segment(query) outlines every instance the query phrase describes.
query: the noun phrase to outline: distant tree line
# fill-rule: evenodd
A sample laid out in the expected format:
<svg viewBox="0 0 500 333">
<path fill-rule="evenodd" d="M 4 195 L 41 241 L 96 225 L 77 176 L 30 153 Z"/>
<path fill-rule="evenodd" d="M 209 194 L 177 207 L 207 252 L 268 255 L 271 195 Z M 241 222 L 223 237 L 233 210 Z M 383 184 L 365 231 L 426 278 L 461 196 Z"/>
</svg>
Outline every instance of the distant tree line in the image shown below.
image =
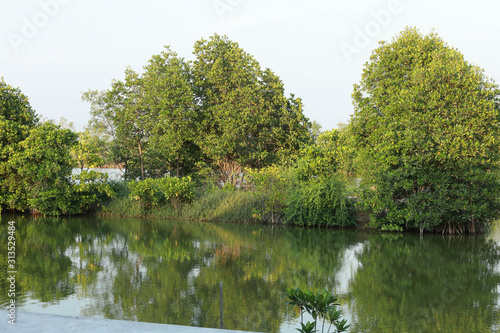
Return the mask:
<svg viewBox="0 0 500 333">
<path fill-rule="evenodd" d="M 76 214 L 92 210 L 118 194 L 117 210 L 127 210 L 131 200 L 148 214 L 162 206 L 172 206 L 174 216 L 193 216 L 184 205 L 217 210 L 237 209 L 238 204 L 247 205 L 239 216 L 274 223 L 282 222 L 312 226 L 352 226 L 355 211 L 370 214 L 369 227 L 387 231 L 417 230 L 450 233 L 483 232 L 499 213 L 500 89 L 480 68 L 467 62 L 459 51 L 449 46 L 433 32 L 425 36 L 414 28 L 406 28 L 390 42 L 381 42 L 364 67 L 360 82 L 353 87 L 354 112 L 349 123 L 321 133 L 320 125 L 304 117 L 302 101 L 293 95 L 286 97 L 283 82 L 269 69 L 262 69 L 254 58 L 225 36 L 215 36 L 195 42 L 192 61 L 186 61 L 167 47 L 161 54 L 152 56 L 141 74 L 127 68 L 123 81 L 114 80 L 109 89 L 103 91 L 89 90 L 82 95 L 91 104 L 91 120 L 86 131 L 77 133 L 50 122 L 40 122 L 20 89 L 0 83 L 0 208 L 51 215 Z M 123 168 L 127 184 L 120 187 L 88 169 L 104 164 L 115 164 Z M 360 176 L 360 188 L 347 187 L 344 175 Z M 71 175 L 74 168 L 81 169 L 80 175 Z"/>
</svg>

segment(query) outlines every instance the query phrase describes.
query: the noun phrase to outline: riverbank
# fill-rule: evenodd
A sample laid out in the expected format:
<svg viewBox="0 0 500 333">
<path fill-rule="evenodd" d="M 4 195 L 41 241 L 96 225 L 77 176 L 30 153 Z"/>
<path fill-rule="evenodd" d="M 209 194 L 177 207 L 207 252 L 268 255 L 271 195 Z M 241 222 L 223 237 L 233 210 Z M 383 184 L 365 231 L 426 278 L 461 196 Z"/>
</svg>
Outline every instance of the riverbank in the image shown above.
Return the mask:
<svg viewBox="0 0 500 333">
<path fill-rule="evenodd" d="M 355 221 L 359 221 L 362 226 L 366 225 L 366 214 L 360 214 L 355 207 L 354 188 L 347 185 L 345 181 L 337 176 L 330 179 L 302 186 L 294 186 L 282 180 L 277 186 L 273 181 L 260 184 L 251 189 L 220 188 L 213 186 L 209 187 L 197 186 L 191 199 L 182 201 L 178 204 L 174 204 L 169 200 L 152 201 L 153 193 L 162 193 L 156 187 L 150 186 L 137 194 L 131 193 L 130 186 L 123 182 L 118 182 L 114 184 L 115 197 L 103 203 L 94 214 L 98 216 L 109 217 L 126 217 L 213 222 L 287 224 L 295 225 L 323 227 L 348 226 L 357 226 Z"/>
<path fill-rule="evenodd" d="M 105 203 L 95 214 L 104 217 L 124 217 L 143 218 L 160 219 L 183 220 L 210 222 L 239 222 L 243 223 L 256 222 L 260 221 L 253 216 L 258 202 L 251 192 L 214 189 L 200 193 L 191 201 L 183 203 L 177 210 L 169 203 L 161 204 L 149 209 L 144 208 L 139 201 L 131 200 L 125 192 L 119 192 L 117 197 Z"/>
</svg>

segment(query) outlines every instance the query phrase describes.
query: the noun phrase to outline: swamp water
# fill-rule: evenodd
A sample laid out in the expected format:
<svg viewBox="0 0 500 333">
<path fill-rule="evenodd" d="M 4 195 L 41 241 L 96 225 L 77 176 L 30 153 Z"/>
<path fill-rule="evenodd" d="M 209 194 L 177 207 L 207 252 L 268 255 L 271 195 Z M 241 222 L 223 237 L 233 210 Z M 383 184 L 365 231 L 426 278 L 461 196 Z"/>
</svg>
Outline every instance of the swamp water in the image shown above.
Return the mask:
<svg viewBox="0 0 500 333">
<path fill-rule="evenodd" d="M 327 288 L 339 296 L 346 317 L 352 326 L 349 332 L 494 332 L 500 331 L 500 228 L 497 224 L 489 234 L 478 236 L 455 236 L 369 233 L 355 230 L 307 229 L 274 226 L 154 221 L 133 219 L 93 218 L 37 218 L 1 215 L 0 244 L 0 306 L 5 309 L 8 303 L 7 256 L 8 221 L 16 221 L 16 275 L 17 309 L 23 311 L 209 327 L 219 327 L 219 282 L 224 281 L 224 328 L 265 332 L 295 332 L 300 318 L 299 313 L 288 305 L 285 293 L 287 287 L 318 289 Z"/>
</svg>

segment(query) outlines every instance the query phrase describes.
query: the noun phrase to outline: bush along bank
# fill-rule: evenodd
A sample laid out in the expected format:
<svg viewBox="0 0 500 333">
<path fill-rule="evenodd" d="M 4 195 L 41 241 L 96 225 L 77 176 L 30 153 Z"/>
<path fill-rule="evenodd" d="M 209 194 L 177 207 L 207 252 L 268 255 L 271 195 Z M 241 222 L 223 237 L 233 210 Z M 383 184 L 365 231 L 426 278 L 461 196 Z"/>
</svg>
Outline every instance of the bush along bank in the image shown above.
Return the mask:
<svg viewBox="0 0 500 333">
<path fill-rule="evenodd" d="M 319 227 L 341 227 L 354 225 L 353 215 L 355 211 L 354 203 L 348 196 L 349 192 L 343 176 L 337 175 L 306 181 L 298 180 L 294 169 L 272 166 L 258 170 L 250 170 L 245 177 L 246 182 L 237 186 L 216 186 L 208 182 L 196 182 L 190 177 L 177 178 L 169 177 L 128 182 L 114 182 L 112 186 L 117 196 L 107 201 L 96 214 L 103 216 L 142 217 L 215 222 L 254 222 Z"/>
</svg>

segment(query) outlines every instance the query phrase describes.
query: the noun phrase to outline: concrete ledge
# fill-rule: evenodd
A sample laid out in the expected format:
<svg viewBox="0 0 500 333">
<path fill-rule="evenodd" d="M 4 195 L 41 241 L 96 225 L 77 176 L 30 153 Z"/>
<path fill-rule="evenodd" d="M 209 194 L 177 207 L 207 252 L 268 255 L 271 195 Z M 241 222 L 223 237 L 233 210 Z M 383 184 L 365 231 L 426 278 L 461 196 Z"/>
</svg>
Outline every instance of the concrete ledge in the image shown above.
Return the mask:
<svg viewBox="0 0 500 333">
<path fill-rule="evenodd" d="M 0 320 L 0 331 L 5 332 L 28 333 L 44 333 L 48 332 L 61 333 L 106 333 L 110 332 L 129 333 L 135 332 L 156 333 L 162 332 L 177 333 L 220 333 L 222 332 L 243 333 L 243 331 L 236 331 L 207 328 L 164 324 L 129 321 L 81 317 L 75 317 L 45 314 L 22 312 L 17 312 L 16 317 L 15 326 L 8 323 L 7 311 L 2 311 L 3 315 Z"/>
</svg>

